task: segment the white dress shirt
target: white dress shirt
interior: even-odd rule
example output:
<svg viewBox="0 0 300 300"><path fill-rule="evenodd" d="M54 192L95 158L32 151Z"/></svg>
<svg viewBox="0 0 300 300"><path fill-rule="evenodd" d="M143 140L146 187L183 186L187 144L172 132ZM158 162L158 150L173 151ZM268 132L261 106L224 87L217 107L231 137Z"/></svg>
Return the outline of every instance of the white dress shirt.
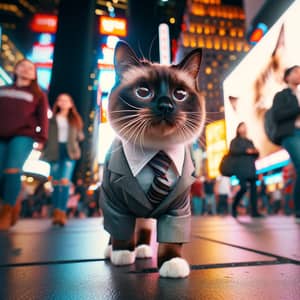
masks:
<svg viewBox="0 0 300 300"><path fill-rule="evenodd" d="M170 168L168 170L166 175L172 187L175 185L179 177L181 176L183 167L185 152L185 145L178 145L164 149L157 150L153 149L145 149L130 143L123 142L123 147L126 158L133 175L137 180L144 192L147 192L149 188L153 181L154 173L151 167L147 165L154 156L161 150L162 150L169 156L172 161Z"/></svg>

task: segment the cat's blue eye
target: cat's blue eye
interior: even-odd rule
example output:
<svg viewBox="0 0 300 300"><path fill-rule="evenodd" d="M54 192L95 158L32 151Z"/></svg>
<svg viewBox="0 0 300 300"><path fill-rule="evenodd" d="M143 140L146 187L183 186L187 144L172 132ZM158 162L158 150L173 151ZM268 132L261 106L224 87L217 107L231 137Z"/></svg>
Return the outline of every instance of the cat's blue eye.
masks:
<svg viewBox="0 0 300 300"><path fill-rule="evenodd" d="M175 89L173 92L173 98L177 101L184 101L186 100L188 96L188 92L183 89Z"/></svg>
<svg viewBox="0 0 300 300"><path fill-rule="evenodd" d="M135 89L135 93L137 97L145 100L152 98L153 94L152 90L146 86L140 86Z"/></svg>

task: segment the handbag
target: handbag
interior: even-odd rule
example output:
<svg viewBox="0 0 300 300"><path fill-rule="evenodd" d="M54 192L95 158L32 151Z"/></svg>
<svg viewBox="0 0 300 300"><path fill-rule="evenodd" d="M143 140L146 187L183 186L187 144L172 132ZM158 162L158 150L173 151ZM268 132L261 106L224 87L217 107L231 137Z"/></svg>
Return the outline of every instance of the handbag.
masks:
<svg viewBox="0 0 300 300"><path fill-rule="evenodd" d="M275 121L273 117L272 107L265 112L264 119L264 126L265 132L269 140L273 143L277 145L280 145L281 140L281 136L279 134L278 129L278 125Z"/></svg>
<svg viewBox="0 0 300 300"><path fill-rule="evenodd" d="M224 155L220 163L219 168L220 173L224 176L225 176L229 177L234 175L235 171L236 171L234 165L235 167L235 158L231 155L229 153L225 155Z"/></svg>

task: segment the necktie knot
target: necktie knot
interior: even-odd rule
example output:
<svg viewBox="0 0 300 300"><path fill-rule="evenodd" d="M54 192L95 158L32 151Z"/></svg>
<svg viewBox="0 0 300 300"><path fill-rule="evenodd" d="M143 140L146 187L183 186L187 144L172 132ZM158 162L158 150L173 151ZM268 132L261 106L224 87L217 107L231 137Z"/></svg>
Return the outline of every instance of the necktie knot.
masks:
<svg viewBox="0 0 300 300"><path fill-rule="evenodd" d="M161 151L159 151L152 159L149 163L150 168L151 167L155 174L155 176L159 176L163 178L166 178L166 174L169 168L171 163L171 159L169 157L165 152Z"/></svg>

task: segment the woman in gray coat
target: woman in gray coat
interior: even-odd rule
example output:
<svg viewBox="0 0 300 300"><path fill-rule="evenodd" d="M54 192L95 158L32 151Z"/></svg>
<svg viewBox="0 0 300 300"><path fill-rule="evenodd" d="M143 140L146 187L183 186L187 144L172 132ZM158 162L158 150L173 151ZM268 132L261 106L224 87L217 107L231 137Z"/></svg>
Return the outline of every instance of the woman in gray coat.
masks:
<svg viewBox="0 0 300 300"><path fill-rule="evenodd" d="M83 125L82 119L77 111L72 98L67 94L60 94L57 98L53 108L53 116L50 120L49 129L49 138L44 151L44 159L50 162L51 168L51 176L53 188L52 199L54 208L53 219L53 224L63 226L66 224L66 208L69 195L70 183L74 170L76 161L81 157L81 152L79 142L83 140L84 136L82 131Z"/></svg>

